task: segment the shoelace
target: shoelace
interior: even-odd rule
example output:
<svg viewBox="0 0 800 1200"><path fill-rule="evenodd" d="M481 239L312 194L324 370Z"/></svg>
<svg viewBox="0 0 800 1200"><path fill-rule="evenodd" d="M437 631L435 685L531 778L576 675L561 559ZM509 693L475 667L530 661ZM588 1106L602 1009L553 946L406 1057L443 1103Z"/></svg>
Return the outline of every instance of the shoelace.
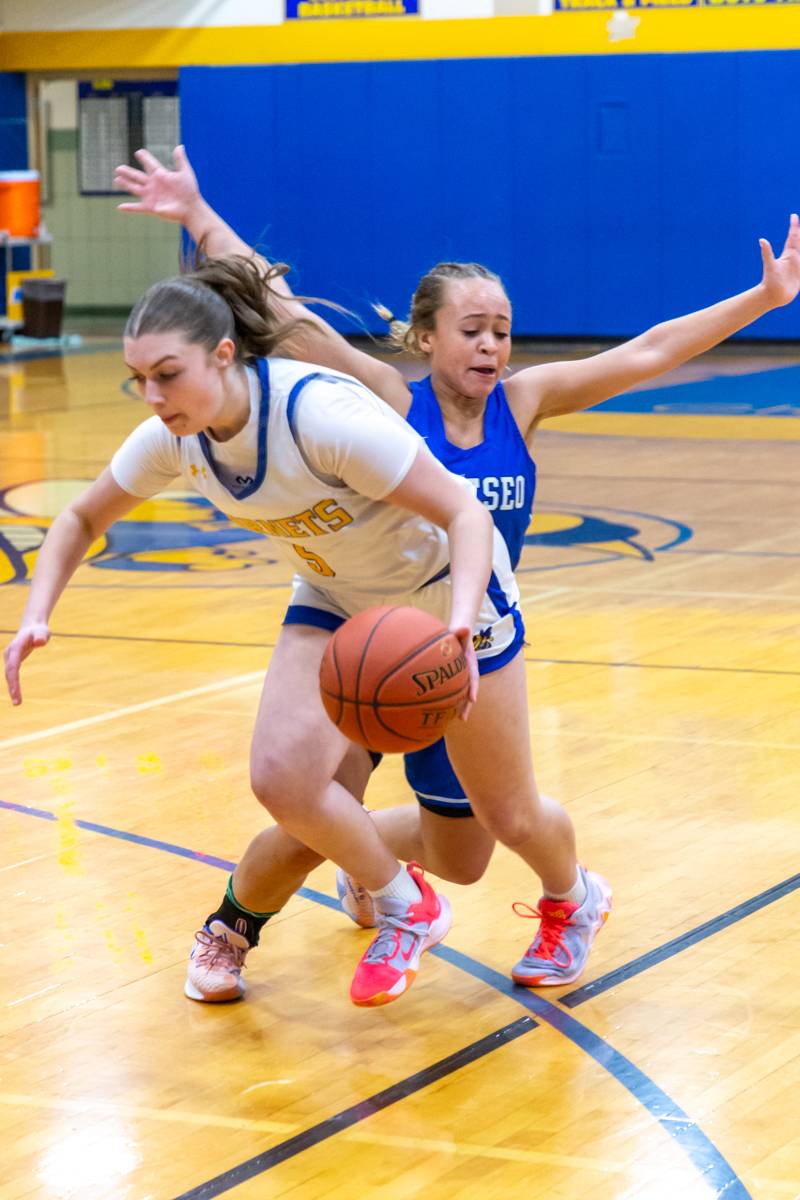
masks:
<svg viewBox="0 0 800 1200"><path fill-rule="evenodd" d="M564 944L563 938L565 929L570 923L570 914L557 915L553 912L545 912L524 902L514 902L511 907L515 914L526 919L539 919L541 923L538 933L527 949L525 957L533 957L550 961L562 966L569 967L573 961L573 956L568 946ZM560 963L556 956L558 951L563 952Z"/></svg>
<svg viewBox="0 0 800 1200"><path fill-rule="evenodd" d="M367 951L363 960L368 963L387 962L399 951L402 934L404 932L416 937L423 931L417 926L412 926L405 922L401 918L382 914L380 918L380 931Z"/></svg>
<svg viewBox="0 0 800 1200"><path fill-rule="evenodd" d="M209 969L213 969L219 966L232 971L240 971L243 965L246 952L246 948L236 946L222 938L214 936L205 929L196 931L195 938L203 948L196 954L196 960Z"/></svg>

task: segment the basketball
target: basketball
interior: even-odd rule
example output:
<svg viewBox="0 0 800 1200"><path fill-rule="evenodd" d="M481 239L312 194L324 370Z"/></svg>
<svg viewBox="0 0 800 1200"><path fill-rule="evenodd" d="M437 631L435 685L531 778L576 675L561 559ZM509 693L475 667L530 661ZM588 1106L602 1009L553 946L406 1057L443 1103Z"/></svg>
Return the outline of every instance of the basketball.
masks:
<svg viewBox="0 0 800 1200"><path fill-rule="evenodd" d="M384 753L407 752L425 747L441 737L469 694L469 675L464 651L458 639L431 615L411 606L372 607L348 619L334 634L326 648L320 668L320 690L325 711L346 737L370 750Z"/></svg>

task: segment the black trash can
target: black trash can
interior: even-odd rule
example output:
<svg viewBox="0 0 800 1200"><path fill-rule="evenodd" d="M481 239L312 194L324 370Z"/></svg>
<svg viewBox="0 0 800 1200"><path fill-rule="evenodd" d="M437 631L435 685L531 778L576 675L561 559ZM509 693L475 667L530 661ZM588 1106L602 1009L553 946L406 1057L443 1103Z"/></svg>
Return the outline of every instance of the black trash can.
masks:
<svg viewBox="0 0 800 1200"><path fill-rule="evenodd" d="M59 337L61 332L66 284L65 280L44 278L24 280L21 286L24 324L21 333L25 336L35 338L44 338Z"/></svg>

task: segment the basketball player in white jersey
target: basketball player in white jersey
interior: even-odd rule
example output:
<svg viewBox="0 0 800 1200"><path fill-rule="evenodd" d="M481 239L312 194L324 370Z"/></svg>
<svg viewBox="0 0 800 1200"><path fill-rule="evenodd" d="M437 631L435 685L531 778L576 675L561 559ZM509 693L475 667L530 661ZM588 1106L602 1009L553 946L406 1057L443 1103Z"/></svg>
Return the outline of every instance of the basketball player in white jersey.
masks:
<svg viewBox="0 0 800 1200"><path fill-rule="evenodd" d="M527 722L524 689L500 708L495 683L509 667L491 673L478 696L474 635L485 635L480 665L497 657L509 665L518 661L523 632L507 550L473 491L434 460L419 435L356 380L267 356L292 330L277 325L269 306L269 281L252 259L209 260L191 274L154 285L135 306L125 329L125 359L152 416L132 433L96 482L55 519L42 547L19 631L5 651L6 678L13 703L20 703L20 664L49 638L48 620L59 596L92 543L116 520L181 476L231 518L265 534L296 570L295 620L284 624L270 665L253 738L252 789L288 836L361 879L379 909L379 932L356 968L350 995L357 1005L385 1004L403 993L416 975L421 953L444 936L450 924L449 905L427 884L417 863L402 868L357 800L334 778L350 744L324 714L318 688L319 663L331 632L351 614L375 603L413 603L441 617L460 640L472 671L470 734L462 721L452 743L463 782L480 798L498 784L488 774L482 747L508 748L506 767L523 781L530 771L527 737L517 736ZM295 891L295 880L276 868L273 888L278 896ZM212 927L197 939L199 954L218 936Z"/></svg>

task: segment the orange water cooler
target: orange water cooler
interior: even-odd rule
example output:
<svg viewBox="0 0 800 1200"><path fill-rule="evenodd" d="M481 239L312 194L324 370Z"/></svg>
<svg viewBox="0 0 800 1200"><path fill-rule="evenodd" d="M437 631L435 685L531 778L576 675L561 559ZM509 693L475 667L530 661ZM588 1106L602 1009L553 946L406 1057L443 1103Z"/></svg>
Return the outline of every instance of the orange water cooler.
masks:
<svg viewBox="0 0 800 1200"><path fill-rule="evenodd" d="M30 170L17 170L15 171L0 171L0 238L4 235L15 238L36 238L39 232L40 218L40 193L39 172Z"/></svg>

